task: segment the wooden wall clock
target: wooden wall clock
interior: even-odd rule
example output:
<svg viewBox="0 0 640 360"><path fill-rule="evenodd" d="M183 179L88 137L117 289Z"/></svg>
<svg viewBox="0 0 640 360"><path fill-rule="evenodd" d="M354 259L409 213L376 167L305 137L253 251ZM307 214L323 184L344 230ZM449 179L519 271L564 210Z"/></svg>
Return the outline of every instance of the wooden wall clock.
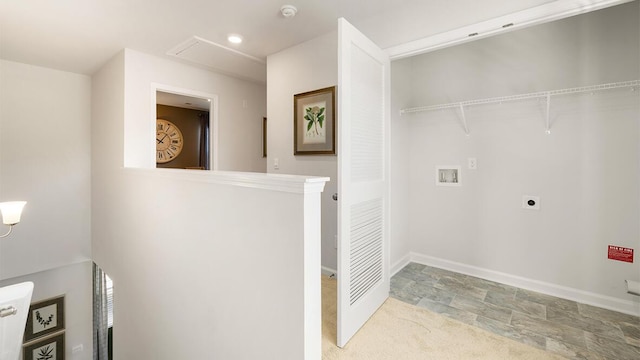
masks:
<svg viewBox="0 0 640 360"><path fill-rule="evenodd" d="M171 161L177 157L182 150L184 143L183 136L179 128L169 121L162 119L157 119L156 144L156 163L166 163Z"/></svg>

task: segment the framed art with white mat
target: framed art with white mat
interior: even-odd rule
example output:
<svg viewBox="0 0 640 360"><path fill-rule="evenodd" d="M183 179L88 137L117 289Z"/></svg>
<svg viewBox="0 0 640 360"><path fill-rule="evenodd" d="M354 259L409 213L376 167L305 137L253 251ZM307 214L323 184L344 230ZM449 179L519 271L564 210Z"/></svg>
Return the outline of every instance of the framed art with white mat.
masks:
<svg viewBox="0 0 640 360"><path fill-rule="evenodd" d="M63 296L56 297L36 302L31 304L27 318L24 337L24 344L29 343L34 339L52 334L64 329L65 328L64 315L64 305L65 297Z"/></svg>
<svg viewBox="0 0 640 360"><path fill-rule="evenodd" d="M23 360L64 360L65 356L65 335L64 330L60 332L49 336L39 338L29 343L23 344Z"/></svg>

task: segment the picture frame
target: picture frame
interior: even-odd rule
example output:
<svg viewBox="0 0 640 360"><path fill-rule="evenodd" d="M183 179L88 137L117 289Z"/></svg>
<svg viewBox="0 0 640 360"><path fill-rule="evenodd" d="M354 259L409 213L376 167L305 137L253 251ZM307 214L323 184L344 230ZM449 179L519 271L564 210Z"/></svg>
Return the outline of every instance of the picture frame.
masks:
<svg viewBox="0 0 640 360"><path fill-rule="evenodd" d="M62 331L49 336L39 338L36 340L23 345L23 360L64 360L65 356L65 332Z"/></svg>
<svg viewBox="0 0 640 360"><path fill-rule="evenodd" d="M294 95L294 155L335 155L336 151L335 134L336 134L335 97L336 87L334 86Z"/></svg>
<svg viewBox="0 0 640 360"><path fill-rule="evenodd" d="M30 306L24 333L24 343L28 343L37 338L52 334L64 329L65 325L64 307L65 299L64 295L32 303Z"/></svg>
<svg viewBox="0 0 640 360"><path fill-rule="evenodd" d="M446 165L444 166L436 166L435 179L437 186L461 186L461 166L453 165Z"/></svg>

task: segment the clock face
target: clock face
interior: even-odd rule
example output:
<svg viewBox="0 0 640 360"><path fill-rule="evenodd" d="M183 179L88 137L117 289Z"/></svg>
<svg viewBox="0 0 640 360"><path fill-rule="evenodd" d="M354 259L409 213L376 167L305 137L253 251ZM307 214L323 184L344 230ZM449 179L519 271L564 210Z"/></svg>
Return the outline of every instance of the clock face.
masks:
<svg viewBox="0 0 640 360"><path fill-rule="evenodd" d="M156 163L166 163L176 158L182 150L184 142L183 141L183 137L181 131L172 123L166 120L161 119L157 119L156 144Z"/></svg>

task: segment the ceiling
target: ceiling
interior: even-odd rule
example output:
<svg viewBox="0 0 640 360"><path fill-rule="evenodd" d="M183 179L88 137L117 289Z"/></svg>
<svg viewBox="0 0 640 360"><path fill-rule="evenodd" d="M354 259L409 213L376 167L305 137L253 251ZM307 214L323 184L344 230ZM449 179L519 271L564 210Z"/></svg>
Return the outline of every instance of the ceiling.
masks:
<svg viewBox="0 0 640 360"><path fill-rule="evenodd" d="M125 47L166 58L168 51L189 39L195 37L236 50L264 62L269 55L336 29L337 19L343 16L382 48L387 48L555 1L549 0L445 0L165 0L0 0L0 58L8 60L90 75ZM294 18L285 18L279 11L284 4L294 5L299 10ZM241 45L228 44L226 38L229 33L239 33L245 38Z"/></svg>

